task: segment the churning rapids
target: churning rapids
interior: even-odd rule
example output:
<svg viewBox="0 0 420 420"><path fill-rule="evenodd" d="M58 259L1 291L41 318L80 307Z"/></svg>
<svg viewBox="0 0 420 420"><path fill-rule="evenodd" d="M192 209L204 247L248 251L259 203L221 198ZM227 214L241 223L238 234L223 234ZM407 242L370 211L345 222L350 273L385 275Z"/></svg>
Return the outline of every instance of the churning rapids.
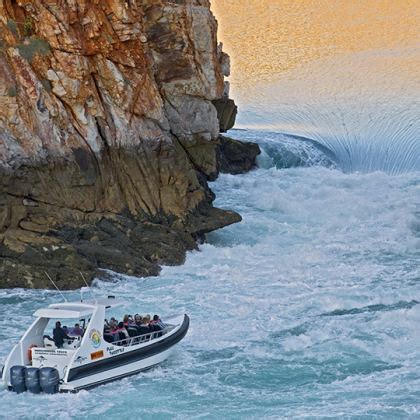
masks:
<svg viewBox="0 0 420 420"><path fill-rule="evenodd" d="M143 374L74 395L37 396L0 391L1 416L42 418L49 417L110 417L209 418L345 415L391 417L420 415L420 277L419 254L420 230L420 172L402 171L396 176L384 172L354 173L343 172L333 153L308 141L279 134L257 131L233 131L231 136L260 142L263 149L259 168L246 175L223 175L212 186L217 195L216 205L237 210L243 215L243 222L209 235L207 243L188 255L185 266L164 268L160 277L141 279L115 276L115 284L97 282L96 294L114 293L132 302L120 312L173 314L184 310L191 315L191 330L172 357L163 365ZM60 298L52 291L2 290L0 294L0 360L4 357L31 320L31 313L37 308ZM78 294L72 291L68 297L77 298Z"/></svg>

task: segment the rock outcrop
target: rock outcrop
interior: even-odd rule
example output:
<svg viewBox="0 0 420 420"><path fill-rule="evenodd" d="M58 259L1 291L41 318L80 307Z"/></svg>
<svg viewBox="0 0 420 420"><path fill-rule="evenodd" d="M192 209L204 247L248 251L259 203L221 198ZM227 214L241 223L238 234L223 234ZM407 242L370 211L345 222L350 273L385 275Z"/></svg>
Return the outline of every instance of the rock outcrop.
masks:
<svg viewBox="0 0 420 420"><path fill-rule="evenodd" d="M218 170L223 173L239 174L248 172L256 166L256 158L261 152L259 145L255 143L236 140L225 136L220 136L218 140L218 145L216 150Z"/></svg>
<svg viewBox="0 0 420 420"><path fill-rule="evenodd" d="M74 288L81 284L80 269L90 281L99 267L136 275L156 275L160 264L181 264L187 250L195 247L196 239L208 232L239 221L239 214L212 207L213 196L206 183L217 176L216 149L220 123L213 102L223 97L224 77L229 71L228 59L216 42L217 23L211 12L209 0L152 0L54 1L0 0L0 287L51 287L43 271L47 271L61 288Z"/></svg>
<svg viewBox="0 0 420 420"><path fill-rule="evenodd" d="M235 122L238 110L236 105L234 101L229 98L224 97L213 101L213 105L214 105L216 109L219 122L219 126L220 132L226 132L234 127Z"/></svg>

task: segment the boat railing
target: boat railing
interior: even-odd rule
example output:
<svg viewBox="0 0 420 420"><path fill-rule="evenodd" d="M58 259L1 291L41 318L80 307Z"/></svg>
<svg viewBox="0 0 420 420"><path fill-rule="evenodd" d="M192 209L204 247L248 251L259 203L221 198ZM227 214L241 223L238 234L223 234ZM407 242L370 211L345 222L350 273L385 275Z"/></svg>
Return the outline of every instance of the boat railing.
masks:
<svg viewBox="0 0 420 420"><path fill-rule="evenodd" d="M130 337L128 337L124 339L116 341L113 341L111 344L119 346L131 346L147 342L162 336L169 332L173 327L172 326L168 326L163 329L158 331L156 331L150 332L136 336Z"/></svg>

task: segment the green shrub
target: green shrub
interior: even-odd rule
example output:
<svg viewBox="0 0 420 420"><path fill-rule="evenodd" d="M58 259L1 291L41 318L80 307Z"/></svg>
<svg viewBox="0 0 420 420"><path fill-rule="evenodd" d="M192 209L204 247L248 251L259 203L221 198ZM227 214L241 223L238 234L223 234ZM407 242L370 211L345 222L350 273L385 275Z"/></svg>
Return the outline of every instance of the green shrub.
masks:
<svg viewBox="0 0 420 420"><path fill-rule="evenodd" d="M29 37L32 36L33 32L33 24L31 18L27 17L26 16L23 26L23 33L25 37Z"/></svg>
<svg viewBox="0 0 420 420"><path fill-rule="evenodd" d="M15 21L13 20L8 20L7 25L8 29L12 32L15 37L18 37L19 33L18 34L18 29Z"/></svg>
<svg viewBox="0 0 420 420"><path fill-rule="evenodd" d="M49 43L43 39L35 38L29 39L29 43L22 43L17 46L21 56L30 62L32 61L33 57L37 54L45 56L51 53L51 49Z"/></svg>

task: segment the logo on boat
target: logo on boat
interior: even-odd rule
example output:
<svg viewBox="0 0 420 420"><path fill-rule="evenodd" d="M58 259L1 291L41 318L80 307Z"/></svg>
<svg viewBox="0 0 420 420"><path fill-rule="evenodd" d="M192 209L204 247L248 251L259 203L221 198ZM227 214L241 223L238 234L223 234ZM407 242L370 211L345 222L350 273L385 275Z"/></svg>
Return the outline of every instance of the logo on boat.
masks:
<svg viewBox="0 0 420 420"><path fill-rule="evenodd" d="M43 363L46 360L48 359L46 358L45 357L41 355L42 356L37 357L33 357L32 361L33 360L35 360L41 362L39 363Z"/></svg>
<svg viewBox="0 0 420 420"><path fill-rule="evenodd" d="M93 329L92 331L91 329L89 336L93 347L97 348L100 346L101 342L101 335L99 331L95 329Z"/></svg>
<svg viewBox="0 0 420 420"><path fill-rule="evenodd" d="M88 358L86 357L78 356L75 360L76 363L82 363Z"/></svg>
<svg viewBox="0 0 420 420"><path fill-rule="evenodd" d="M107 352L111 355L116 355L124 352L124 348L117 348L116 350L114 346L109 346L111 347L107 347Z"/></svg>

